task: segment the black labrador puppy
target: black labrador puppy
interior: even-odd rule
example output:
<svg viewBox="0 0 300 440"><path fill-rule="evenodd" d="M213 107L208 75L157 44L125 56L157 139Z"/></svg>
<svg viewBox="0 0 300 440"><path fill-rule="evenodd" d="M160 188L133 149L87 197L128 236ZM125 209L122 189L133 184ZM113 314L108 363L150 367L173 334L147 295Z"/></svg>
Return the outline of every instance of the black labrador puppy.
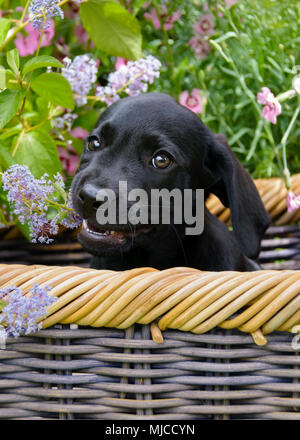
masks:
<svg viewBox="0 0 300 440"><path fill-rule="evenodd" d="M188 266L203 270L220 271L226 270L247 271L260 269L254 261L259 252L261 239L271 220L249 175L243 168L221 135L214 135L194 113L179 104L170 96L160 93L149 93L135 97L124 98L107 108L100 117L96 127L87 138L80 165L72 184L73 206L85 221L78 238L83 247L93 254L92 267L120 270L149 266L161 269L177 266ZM230 208L233 231L229 231L227 227L205 208L204 213L204 231L198 235L186 235L185 224L175 224L173 220L168 224L142 225L122 224L117 221L104 225L97 222L96 213L103 202L96 199L98 191L104 188L114 190L118 199L119 181L127 182L128 189L141 188L150 195L151 189L204 189L206 198L211 193L217 195L224 205Z"/></svg>

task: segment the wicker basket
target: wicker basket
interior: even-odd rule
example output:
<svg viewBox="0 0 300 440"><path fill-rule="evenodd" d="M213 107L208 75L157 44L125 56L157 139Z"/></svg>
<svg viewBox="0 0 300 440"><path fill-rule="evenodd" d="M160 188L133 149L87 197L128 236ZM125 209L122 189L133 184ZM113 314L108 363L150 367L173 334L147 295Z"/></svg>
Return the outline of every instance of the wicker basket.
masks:
<svg viewBox="0 0 300 440"><path fill-rule="evenodd" d="M275 332L267 336L267 345L257 346L253 341L252 336L239 331L216 328L205 334L195 334L170 329L163 332L164 344L153 342L153 328L149 325L135 324L126 329L81 327L73 325L57 324L34 334L16 339L8 338L6 350L0 350L0 417L6 419L127 419L131 420L225 419L300 419L300 357L293 341L298 341L298 337L288 332ZM16 243L10 241L1 241L0 262L9 263L88 266L89 257L76 242L63 242L47 247ZM262 245L260 261L265 269L300 269L300 226L286 226L273 226L268 230Z"/></svg>

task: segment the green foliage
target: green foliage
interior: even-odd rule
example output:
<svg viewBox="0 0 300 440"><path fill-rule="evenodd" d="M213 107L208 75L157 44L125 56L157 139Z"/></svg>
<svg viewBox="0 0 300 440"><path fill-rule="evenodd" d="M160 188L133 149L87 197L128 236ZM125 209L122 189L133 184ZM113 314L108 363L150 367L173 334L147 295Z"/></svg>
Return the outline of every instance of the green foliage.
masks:
<svg viewBox="0 0 300 440"><path fill-rule="evenodd" d="M120 56L129 59L137 59L142 56L141 47L142 40L139 23L127 10L114 0L90 0L82 3L80 9L80 17L85 28L95 44L99 49L111 55Z"/></svg>
<svg viewBox="0 0 300 440"><path fill-rule="evenodd" d="M22 99L24 97L24 93L21 91L17 91L7 89L0 93L0 128L3 128L14 116L18 110Z"/></svg>
<svg viewBox="0 0 300 440"><path fill-rule="evenodd" d="M0 45L3 43L6 37L10 27L11 23L8 19L0 17Z"/></svg>
<svg viewBox="0 0 300 440"><path fill-rule="evenodd" d="M19 63L20 63L18 50L16 49L11 49L7 54L7 62L9 66L12 70L15 75L17 76L19 73Z"/></svg>
<svg viewBox="0 0 300 440"><path fill-rule="evenodd" d="M54 176L57 172L61 172L61 164L57 153L57 149L55 143L49 135L45 132L36 130L37 131L30 131L23 136L13 157L15 163L28 166L35 177L40 178L45 172L50 176ZM14 148L18 140L18 136L13 139L13 143L12 147Z"/></svg>
<svg viewBox="0 0 300 440"><path fill-rule="evenodd" d="M239 0L229 9L223 0L152 0L145 5L145 0L87 0L76 6L74 2L64 1L65 20L55 19L55 35L49 45L40 45L46 39L44 34L29 55L24 55L15 48L17 38L27 38L27 15L16 7L29 5L26 0L0 0L1 9L6 12L0 18L0 172L15 163L28 165L35 176L39 177L46 172L51 176L63 170L57 151L62 148L68 153L72 144L72 155L82 154L83 140L75 137L71 129L78 128L91 132L105 105L89 95L86 105L79 106L68 81L62 74L63 60L67 55L72 61L78 55L87 53L100 62L96 84L105 86L110 73L114 71L117 56L132 61L150 53L162 62L161 76L150 86L149 91L159 91L171 94L177 101L182 92L199 88L202 98L201 120L214 132L226 134L229 145L253 177L268 177L282 175L285 159L292 174L300 171L299 143L300 123L297 112L300 104L300 96L296 95L282 103L282 112L275 126L262 117L262 106L257 103L257 94L262 87L268 87L277 96L292 88L292 81L300 72L300 5L298 0ZM214 23L212 34L201 37L209 44L210 53L198 60L189 41L195 34L194 25L203 14L212 14ZM71 109L75 119L57 128L54 121L70 114ZM155 26L144 13L158 16ZM181 12L180 18L172 22L173 13ZM72 176L66 174L66 186L70 186ZM5 223L5 218L0 208L0 223ZM6 198L0 189L0 205ZM28 228L25 224L21 229L28 235Z"/></svg>
<svg viewBox="0 0 300 440"><path fill-rule="evenodd" d="M296 74L300 72L300 54L299 50L300 32L300 3L296 0L247 0L239 1L229 9L225 7L224 1L196 1L182 2L174 0L168 8L168 14L180 8L182 14L181 18L167 34L160 29L155 31L150 23L143 25L144 47L145 52L159 53L160 58L165 61L159 81L155 83L155 88L170 94L177 99L183 90L201 89L203 110L200 116L213 132L226 134L230 146L253 177L267 177L281 175L283 166L280 158L282 151L281 141L300 100L296 97L282 104L283 109L275 127L261 117L262 107L257 104L257 94L263 86L269 87L275 96L284 91L292 88L292 81ZM210 42L212 51L202 60L196 59L192 49L188 44L194 33L193 26L200 16L211 12L214 17L214 34L210 37L206 37ZM300 123L298 119L288 139L287 150L288 162L291 172L298 173L300 166L299 143ZM218 14L217 4L223 5L221 18ZM208 3L209 11L204 10L204 3ZM142 10L137 17L142 20ZM172 50L168 51L167 42Z"/></svg>
<svg viewBox="0 0 300 440"><path fill-rule="evenodd" d="M73 93L70 85L68 81L59 73L52 72L50 73L43 73L38 76L32 80L31 85L32 89L40 96L49 102L55 105L64 107L73 110L74 108L74 104Z"/></svg>
<svg viewBox="0 0 300 440"><path fill-rule="evenodd" d="M23 75L26 75L27 73L40 68L45 67L55 67L60 68L64 67L62 63L60 62L55 58L51 56L45 55L41 55L43 56L38 56L30 59L26 62L22 70Z"/></svg>

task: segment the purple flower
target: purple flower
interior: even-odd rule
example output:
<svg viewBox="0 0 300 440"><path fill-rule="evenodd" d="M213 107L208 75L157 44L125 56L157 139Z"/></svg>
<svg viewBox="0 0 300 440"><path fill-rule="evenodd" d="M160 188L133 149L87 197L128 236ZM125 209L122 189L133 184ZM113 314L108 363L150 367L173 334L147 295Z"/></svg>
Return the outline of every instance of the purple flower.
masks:
<svg viewBox="0 0 300 440"><path fill-rule="evenodd" d="M62 69L62 73L64 77L68 80L74 93L79 96L74 96L78 106L85 105L87 101L86 97L97 78L97 72L98 70L96 61L87 54L83 54L85 55L76 56L72 62L69 58L65 58L64 60L66 67Z"/></svg>
<svg viewBox="0 0 300 440"><path fill-rule="evenodd" d="M78 116L78 115L68 112L61 116L57 117L51 120L54 131L60 132L65 129L68 131L70 131L75 120Z"/></svg>
<svg viewBox="0 0 300 440"><path fill-rule="evenodd" d="M43 25L43 17L52 18L50 17L58 16L63 20L64 16L62 9L58 6L59 0L32 0L28 9L30 18L33 22L33 28L36 30L40 30ZM50 21L48 20L44 26L45 29L49 27Z"/></svg>
<svg viewBox="0 0 300 440"><path fill-rule="evenodd" d="M77 228L81 225L82 221L82 218L74 211L72 203L72 194L71 189L68 194L66 205L68 208L72 210L73 211L68 211L66 217L62 219L60 223L67 228L73 229Z"/></svg>
<svg viewBox="0 0 300 440"><path fill-rule="evenodd" d="M152 84L155 79L159 77L159 71L161 64L158 59L150 55L145 58L142 58L136 61L128 61L127 65L122 65L114 72L108 76L108 85L104 87L101 86L96 88L96 96L100 97L100 100L109 105L121 98L118 95L123 92L130 96L136 96L142 92L146 92L148 88L148 84Z"/></svg>
<svg viewBox="0 0 300 440"><path fill-rule="evenodd" d="M10 286L0 290L0 299L4 306L0 315L0 323L5 329L6 334L17 338L21 333L26 335L38 330L42 327L41 319L47 315L47 307L57 300L57 298L48 294L50 290L49 286L40 287L36 283L30 290L28 296L23 296L21 289L15 286Z"/></svg>
<svg viewBox="0 0 300 440"><path fill-rule="evenodd" d="M62 177L59 173L54 177L54 181L50 180L48 175L44 174L40 179L36 179L32 174L27 166L15 164L3 173L2 178L3 189L7 192L7 200L13 207L13 212L22 225L27 222L30 228L32 242L50 243L54 240L48 236L58 234L58 225L62 216L69 217L68 227L77 227L78 225L78 220L75 213L68 214L71 209L68 199L65 205L57 205L61 209L51 218L47 218L48 209L52 202L56 203L56 197L57 191L64 194L64 183ZM72 226L72 220L74 221L74 225Z"/></svg>

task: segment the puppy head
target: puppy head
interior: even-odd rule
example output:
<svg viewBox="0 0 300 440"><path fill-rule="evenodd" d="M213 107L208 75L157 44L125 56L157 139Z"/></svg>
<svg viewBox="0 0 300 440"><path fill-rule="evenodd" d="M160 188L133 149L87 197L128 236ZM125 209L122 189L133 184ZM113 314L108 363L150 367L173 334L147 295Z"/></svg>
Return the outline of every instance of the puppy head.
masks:
<svg viewBox="0 0 300 440"><path fill-rule="evenodd" d="M120 249L125 252L135 246L156 249L159 242L160 252L164 249L167 257L180 245L176 237L183 237L183 226L159 224L154 226L123 224L117 221L103 226L96 223L96 212L100 204L96 199L98 191L104 188L112 190L118 197L119 181L126 182L128 191L137 188L144 189L149 196L152 189L171 189L200 188L215 193L225 205L231 208L233 228L240 243L242 251L248 256L253 257L258 253L261 236L269 223L269 219L254 185L250 177L240 164L226 144L211 133L195 114L180 105L170 96L159 93L151 93L135 97L122 99L110 106L101 116L95 128L88 137L80 166L72 183L73 205L85 220L79 239L90 252L98 255L119 253Z"/></svg>

